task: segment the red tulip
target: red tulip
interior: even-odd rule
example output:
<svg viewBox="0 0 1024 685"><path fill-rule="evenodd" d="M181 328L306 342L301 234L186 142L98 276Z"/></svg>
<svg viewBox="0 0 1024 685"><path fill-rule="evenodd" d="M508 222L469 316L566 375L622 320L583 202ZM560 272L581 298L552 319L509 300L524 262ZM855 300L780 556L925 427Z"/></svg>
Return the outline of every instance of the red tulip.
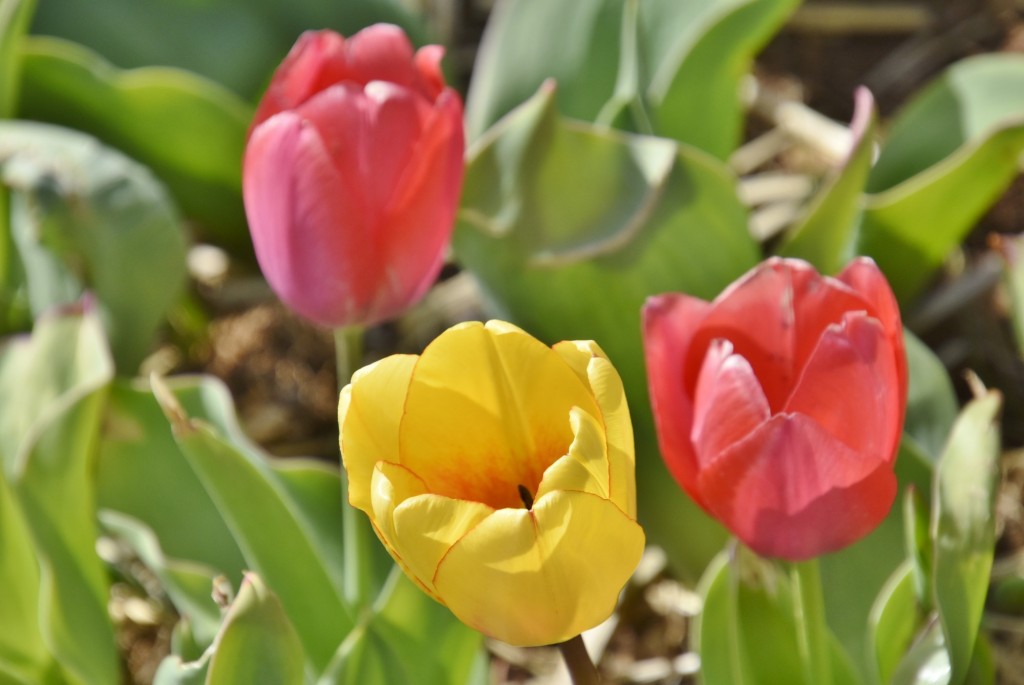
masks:
<svg viewBox="0 0 1024 685"><path fill-rule="evenodd" d="M414 53L406 34L393 25L374 25L347 39L329 30L303 34L275 74L253 121L244 161L244 200L257 258L269 283L285 303L307 318L329 326L375 323L393 317L421 298L437 277L450 236L462 183L464 141L461 100L444 82L439 65L444 49L428 45Z"/></svg>
<svg viewBox="0 0 1024 685"><path fill-rule="evenodd" d="M870 259L856 259L836 278L820 276L809 264L798 260L772 258L751 271L710 303L682 294L666 294L648 299L643 311L645 347L649 385L661 450L669 469L687 494L761 555L801 560L839 549L871 532L887 514L897 493L893 466L901 435L907 396L907 369L899 311L888 282Z"/></svg>

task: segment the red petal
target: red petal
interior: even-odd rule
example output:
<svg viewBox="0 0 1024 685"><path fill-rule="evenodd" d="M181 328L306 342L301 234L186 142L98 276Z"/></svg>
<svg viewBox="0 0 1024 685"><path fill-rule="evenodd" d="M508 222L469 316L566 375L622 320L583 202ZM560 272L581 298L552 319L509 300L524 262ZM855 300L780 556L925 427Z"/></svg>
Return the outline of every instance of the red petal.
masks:
<svg viewBox="0 0 1024 685"><path fill-rule="evenodd" d="M704 507L696 485L698 467L696 455L690 437L693 409L693 401L684 378L684 363L696 332L710 308L710 304L696 298L679 294L671 293L649 298L642 309L645 360L652 408L662 455L670 471L686 492Z"/></svg>
<svg viewBox="0 0 1024 685"><path fill-rule="evenodd" d="M348 73L345 77L362 85L375 81L386 81L407 87L412 87L418 84L418 73L413 64L414 55L412 45L402 29L392 24L375 24L358 32L346 42Z"/></svg>
<svg viewBox="0 0 1024 685"><path fill-rule="evenodd" d="M902 427L901 388L893 349L889 338L878 321L864 313L848 313L840 324L830 326L821 336L784 411L807 415L828 432L853 450L890 462L894 461Z"/></svg>
<svg viewBox="0 0 1024 685"><path fill-rule="evenodd" d="M747 436L771 416L768 403L749 363L742 357L732 353L732 345L726 341L715 341L709 349L697 385L694 401L695 410L691 434L699 467L703 469L708 466L724 451Z"/></svg>
<svg viewBox="0 0 1024 685"><path fill-rule="evenodd" d="M712 513L753 549L767 556L802 559L833 551L851 543L870 532L886 515L895 496L896 482L891 466L883 460L855 452L833 437L808 417L800 415L776 415L758 429L746 440L738 443L700 475L699 488Z"/></svg>
<svg viewBox="0 0 1024 685"><path fill-rule="evenodd" d="M428 45L420 48L416 53L414 59L414 64L420 76L420 87L425 96L431 99L435 99L444 91L446 84L440 63L445 53L444 47L437 45Z"/></svg>

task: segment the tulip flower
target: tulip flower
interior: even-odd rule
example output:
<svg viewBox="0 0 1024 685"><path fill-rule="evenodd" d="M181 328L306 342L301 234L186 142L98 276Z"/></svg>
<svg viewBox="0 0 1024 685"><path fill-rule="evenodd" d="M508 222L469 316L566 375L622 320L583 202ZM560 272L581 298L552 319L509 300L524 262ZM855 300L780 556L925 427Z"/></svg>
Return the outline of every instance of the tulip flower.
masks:
<svg viewBox="0 0 1024 685"><path fill-rule="evenodd" d="M549 348L511 324L493 321L458 324L435 339L420 355L394 355L362 369L342 391L339 406L342 455L349 482L348 500L369 517L380 540L407 575L470 627L514 645L533 646L564 641L605 620L614 609L619 592L639 562L645 538L635 519L636 503L632 428L622 384L613 366L594 342L563 342Z"/></svg>
<svg viewBox="0 0 1024 685"><path fill-rule="evenodd" d="M888 282L870 259L853 260L837 277L822 277L804 261L773 258L749 272L712 302L676 293L650 298L643 309L644 342L650 392L662 455L675 479L692 498L757 553L798 561L843 548L873 530L888 513L897 491L893 468L907 402L907 369L899 311Z"/></svg>
<svg viewBox="0 0 1024 685"><path fill-rule="evenodd" d="M393 317L422 297L437 277L450 236L462 184L464 139L460 98L445 83L439 65L444 49L430 45L415 52L399 27L376 24L347 39L331 31L305 32L274 75L255 115L245 153L243 179L244 201L257 258L270 285L286 304L308 319L332 327L370 325Z"/></svg>

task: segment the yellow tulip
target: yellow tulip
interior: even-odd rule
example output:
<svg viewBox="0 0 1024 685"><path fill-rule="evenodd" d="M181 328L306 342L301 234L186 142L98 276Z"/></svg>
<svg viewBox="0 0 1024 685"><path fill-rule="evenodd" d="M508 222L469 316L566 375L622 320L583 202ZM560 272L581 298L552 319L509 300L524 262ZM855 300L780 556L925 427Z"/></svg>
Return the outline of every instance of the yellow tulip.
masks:
<svg viewBox="0 0 1024 685"><path fill-rule="evenodd" d="M394 355L358 371L340 395L341 451L349 478L349 502L368 515L379 538L409 577L469 626L513 645L532 646L562 642L604 621L614 609L619 592L639 562L645 537L636 520L633 434L620 377L598 346L590 341L566 341L549 348L508 322L458 324L441 335L419 355Z"/></svg>

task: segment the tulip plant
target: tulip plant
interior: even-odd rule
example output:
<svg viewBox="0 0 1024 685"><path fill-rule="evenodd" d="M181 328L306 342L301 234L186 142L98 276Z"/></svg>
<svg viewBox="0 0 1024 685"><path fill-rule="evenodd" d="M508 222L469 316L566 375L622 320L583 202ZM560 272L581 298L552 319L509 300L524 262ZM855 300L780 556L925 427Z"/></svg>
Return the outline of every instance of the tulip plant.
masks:
<svg viewBox="0 0 1024 685"><path fill-rule="evenodd" d="M1019 549L997 561L997 535L1018 502L996 506L1008 437L999 433L1003 396L972 374L959 395L941 359L909 329L950 298L933 295L972 227L1016 176L1024 139L1024 61L1010 54L973 56L951 65L882 128L869 90L856 91L851 126L827 123L836 151L794 215L765 240L740 176L765 140L745 141L743 88L756 54L799 6L799 1L497 0L466 86L412 3L364 0L336 8L310 0L223 7L230 22L196 2L138 17L134 32L105 33L99 17L128 14L112 0L60 6L58 0L0 0L0 406L0 685L111 685L121 682L224 685L498 685L491 656L558 650L573 684L650 682L602 657L601 631L626 631L656 574L696 597L684 645L658 681L730 685L995 685L1008 672L999 627L1021 631ZM180 372L200 366L222 281L200 278L199 258L211 250L231 265L218 278L262 277L281 304L336 341L338 411L329 460L272 456L249 436L223 380ZM442 277L472 288L468 307L432 319L424 340L380 343L425 312ZM1017 238L993 240L1015 332L1024 331L1024 275ZM160 62L173 66L118 69L102 57L105 45L125 64ZM139 625L152 627L149 657L139 657ZM700 667L677 667L691 651Z"/></svg>

